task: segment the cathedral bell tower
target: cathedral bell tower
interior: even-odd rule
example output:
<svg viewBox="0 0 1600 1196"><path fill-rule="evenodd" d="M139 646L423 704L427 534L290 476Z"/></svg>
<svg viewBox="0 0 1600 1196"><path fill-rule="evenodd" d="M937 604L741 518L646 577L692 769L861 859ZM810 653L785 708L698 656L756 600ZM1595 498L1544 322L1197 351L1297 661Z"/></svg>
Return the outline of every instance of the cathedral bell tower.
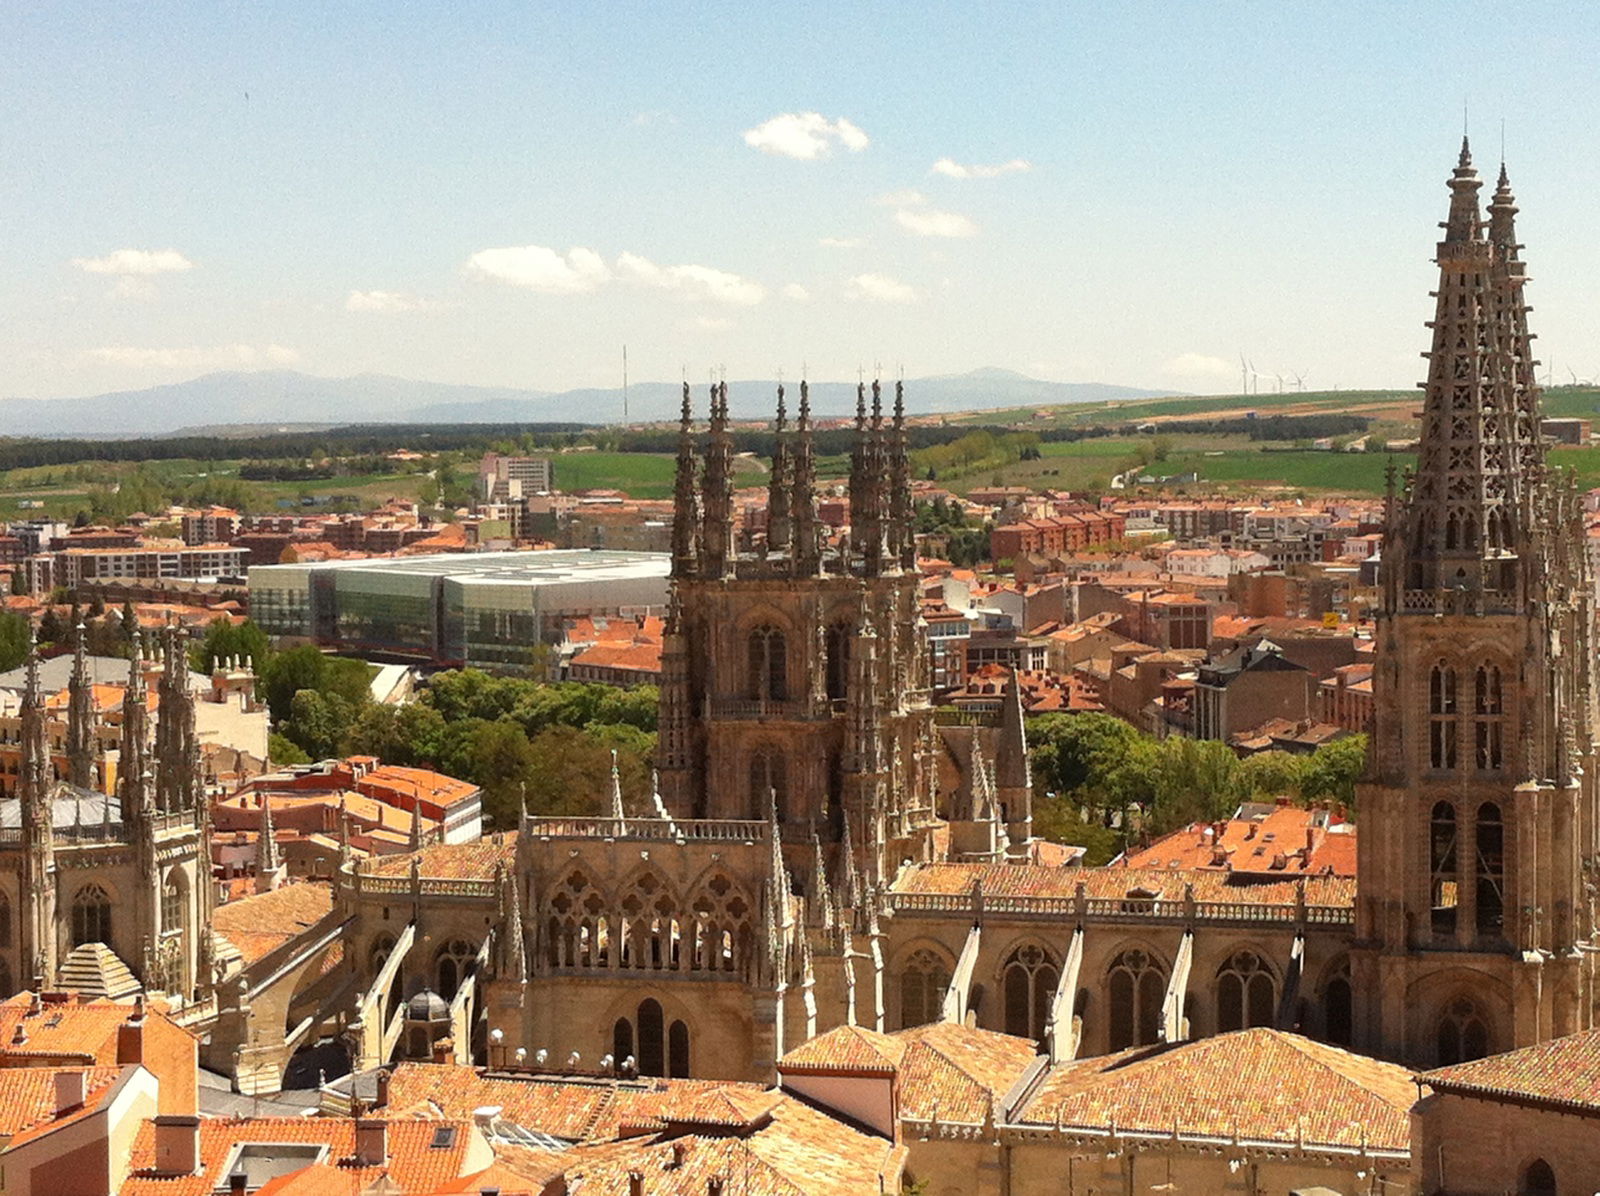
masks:
<svg viewBox="0 0 1600 1196"><path fill-rule="evenodd" d="M808 891L823 884L817 861L877 886L905 856L920 858L934 814L928 801L933 716L927 701L926 653L916 625L918 588L902 393L897 386L893 415L885 413L881 385L860 386L850 457L850 530L834 538L819 518L809 386L801 382L795 423L789 423L784 390L779 388L763 531L757 494L746 497L750 517L743 535L733 487L733 436L726 384L712 388L709 427L702 436L693 425L690 391L684 388L676 472L670 597L663 644L658 753L660 795L671 817L777 821L790 869Z"/></svg>
<svg viewBox="0 0 1600 1196"><path fill-rule="evenodd" d="M1571 483L1546 467L1512 194L1503 168L1485 222L1479 208L1480 182L1464 140L1437 255L1439 278L1417 465L1401 486L1389 481L1376 627L1375 713L1365 779L1357 790L1360 827L1356 939L1352 952L1358 1044L1376 1053L1428 1067L1538 1042L1592 1025L1594 912L1586 892L1597 860L1593 687L1593 604L1580 503Z"/></svg>

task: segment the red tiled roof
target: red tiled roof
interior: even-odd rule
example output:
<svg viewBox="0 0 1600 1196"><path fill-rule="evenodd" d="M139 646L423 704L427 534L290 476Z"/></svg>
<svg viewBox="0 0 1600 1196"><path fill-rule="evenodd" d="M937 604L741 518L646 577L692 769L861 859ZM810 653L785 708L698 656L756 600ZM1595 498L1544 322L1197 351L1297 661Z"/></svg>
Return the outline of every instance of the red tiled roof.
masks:
<svg viewBox="0 0 1600 1196"><path fill-rule="evenodd" d="M1527 1100L1580 1110L1600 1110L1600 1030L1588 1030L1523 1048L1423 1073L1421 1078L1438 1090L1483 1097Z"/></svg>

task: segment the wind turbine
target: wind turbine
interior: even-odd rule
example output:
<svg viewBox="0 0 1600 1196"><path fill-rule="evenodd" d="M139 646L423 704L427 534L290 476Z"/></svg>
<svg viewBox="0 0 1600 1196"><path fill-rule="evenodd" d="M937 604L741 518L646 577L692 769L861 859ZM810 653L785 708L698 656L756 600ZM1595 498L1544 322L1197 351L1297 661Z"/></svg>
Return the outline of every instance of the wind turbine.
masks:
<svg viewBox="0 0 1600 1196"><path fill-rule="evenodd" d="M1304 379L1306 371L1302 370L1293 374L1295 380L1297 392L1304 393Z"/></svg>

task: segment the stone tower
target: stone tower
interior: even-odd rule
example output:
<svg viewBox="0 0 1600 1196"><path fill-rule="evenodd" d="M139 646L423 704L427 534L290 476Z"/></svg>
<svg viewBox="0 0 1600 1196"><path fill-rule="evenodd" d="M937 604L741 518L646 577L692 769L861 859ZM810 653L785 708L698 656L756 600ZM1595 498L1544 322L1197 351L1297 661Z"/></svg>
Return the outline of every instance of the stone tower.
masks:
<svg viewBox="0 0 1600 1196"><path fill-rule="evenodd" d="M818 517L809 387L802 382L796 420L791 428L780 387L764 529L737 536L729 405L725 383L712 389L709 427L702 444L692 425L691 397L685 385L676 476L671 594L663 654L658 760L661 797L674 817L759 820L775 810L790 871L818 886L814 828L828 867L878 887L904 856L921 856L934 813L928 800L932 719L916 615L918 598L902 396L886 416L879 384L859 387L851 455L849 532L831 541Z"/></svg>
<svg viewBox="0 0 1600 1196"><path fill-rule="evenodd" d="M1415 1064L1448 1063L1569 1033L1593 1025L1593 909L1587 893L1596 858L1593 685L1593 602L1579 502L1570 482L1547 469L1514 222L1516 208L1503 167L1485 224L1479 206L1480 183L1464 140L1436 258L1440 270L1417 467L1398 491L1391 475L1376 627L1375 716L1366 777L1358 792L1361 827L1356 939L1352 951L1358 1045Z"/></svg>

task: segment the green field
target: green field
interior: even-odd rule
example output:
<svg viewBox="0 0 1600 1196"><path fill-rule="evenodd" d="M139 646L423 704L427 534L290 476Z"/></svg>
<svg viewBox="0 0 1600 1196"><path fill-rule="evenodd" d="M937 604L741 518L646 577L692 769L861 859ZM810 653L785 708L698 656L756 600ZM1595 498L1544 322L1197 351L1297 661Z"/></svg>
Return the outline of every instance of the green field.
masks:
<svg viewBox="0 0 1600 1196"><path fill-rule="evenodd" d="M619 489L634 498L659 499L672 496L675 473L675 457L666 454L595 452L565 452L553 457L555 484L563 491L602 489ZM767 471L766 464L747 457L735 457L736 484L742 486L756 484Z"/></svg>

